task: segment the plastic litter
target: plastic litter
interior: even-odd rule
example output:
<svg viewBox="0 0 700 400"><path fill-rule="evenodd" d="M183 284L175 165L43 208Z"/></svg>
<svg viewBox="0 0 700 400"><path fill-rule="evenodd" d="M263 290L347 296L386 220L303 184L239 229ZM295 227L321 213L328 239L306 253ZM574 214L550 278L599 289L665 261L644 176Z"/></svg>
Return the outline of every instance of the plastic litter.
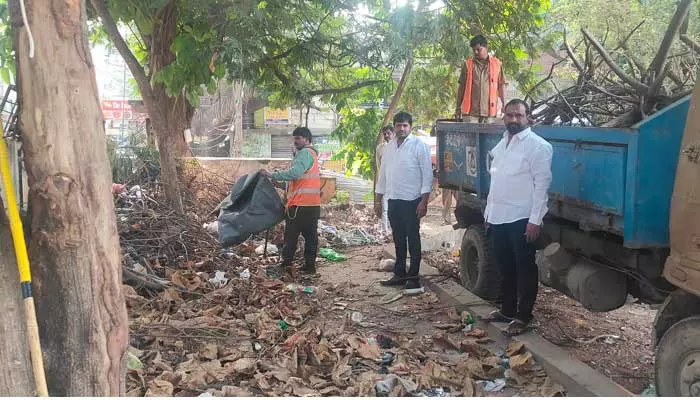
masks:
<svg viewBox="0 0 700 400"><path fill-rule="evenodd" d="M394 353L389 352L385 352L381 357L379 363L380 361L380 369L379 373L385 376L388 372L388 368L393 362L395 358L395 357Z"/></svg>
<svg viewBox="0 0 700 400"><path fill-rule="evenodd" d="M318 232L327 238L329 241L338 245L349 246L356 246L372 244L379 244L380 242L376 237L368 233L363 228L356 228L346 232L338 230L337 228L319 219Z"/></svg>
<svg viewBox="0 0 700 400"><path fill-rule="evenodd" d="M343 261L347 260L347 256L341 254L330 248L323 248L319 250L319 255L324 258L333 261Z"/></svg>
<svg viewBox="0 0 700 400"><path fill-rule="evenodd" d="M657 393L656 389L655 384L650 384L642 391L641 396L644 397L657 397Z"/></svg>
<svg viewBox="0 0 700 400"><path fill-rule="evenodd" d="M226 272L217 270L214 277L209 279L208 281L216 288L220 288L224 286L228 283L228 279L224 277Z"/></svg>
<svg viewBox="0 0 700 400"><path fill-rule="evenodd" d="M395 265L395 260L393 259L382 259L379 264L379 271L386 272L392 272Z"/></svg>
<svg viewBox="0 0 700 400"><path fill-rule="evenodd" d="M362 322L363 318L363 317L362 313L358 312L352 312L350 317L353 322L358 324Z"/></svg>
<svg viewBox="0 0 700 400"><path fill-rule="evenodd" d="M452 397L451 393L444 388L440 387L435 387L437 388L424 389L413 394L414 397Z"/></svg>
<svg viewBox="0 0 700 400"><path fill-rule="evenodd" d="M282 331L285 331L289 329L289 326L287 322L283 320L280 320L278 323L279 326Z"/></svg>
<svg viewBox="0 0 700 400"><path fill-rule="evenodd" d="M395 374L391 374L386 376L385 380L378 381L375 385L375 392L378 397L388 397L392 392L395 387L399 384L401 384L407 393L414 393L417 389L417 385L413 382L409 380L401 378Z"/></svg>
<svg viewBox="0 0 700 400"><path fill-rule="evenodd" d="M209 223L205 223L203 224L203 228L209 233L218 235L219 224L218 221L216 221Z"/></svg>
<svg viewBox="0 0 700 400"><path fill-rule="evenodd" d="M314 288L310 286L304 286L292 283L293 284L289 284L286 286L286 290L295 293L312 293L314 292Z"/></svg>
<svg viewBox="0 0 700 400"><path fill-rule="evenodd" d="M250 279L251 275L250 271L247 267L244 271L240 272L239 277L242 279L246 280Z"/></svg>
<svg viewBox="0 0 700 400"><path fill-rule="evenodd" d="M490 393L494 392L498 392L504 389L506 385L506 381L503 379L496 379L492 381L485 381L481 380L474 382L480 385L484 391Z"/></svg>
<svg viewBox="0 0 700 400"><path fill-rule="evenodd" d="M500 364L504 369L508 370L510 367L510 360L508 357L504 357L500 359Z"/></svg>
<svg viewBox="0 0 700 400"><path fill-rule="evenodd" d="M388 349L392 348L396 345L395 344L392 338L381 334L377 334L374 338L379 347L383 349Z"/></svg>
<svg viewBox="0 0 700 400"><path fill-rule="evenodd" d="M275 255L279 253L279 250L277 246L273 244L268 243L267 246L267 255ZM256 246L255 253L258 255L263 255L264 253L264 244L262 244L257 247Z"/></svg>

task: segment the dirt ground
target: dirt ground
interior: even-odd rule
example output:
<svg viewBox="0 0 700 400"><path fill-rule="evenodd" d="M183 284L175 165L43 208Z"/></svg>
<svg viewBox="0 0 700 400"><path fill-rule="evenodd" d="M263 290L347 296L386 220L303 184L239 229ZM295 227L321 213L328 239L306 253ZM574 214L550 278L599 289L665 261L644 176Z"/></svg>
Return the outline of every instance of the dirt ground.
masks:
<svg viewBox="0 0 700 400"><path fill-rule="evenodd" d="M635 303L631 300L622 307L611 312L597 313L588 311L577 302L555 290L541 285L534 313L535 317L534 330L548 340L564 348L577 358L599 371L632 392L638 394L654 381L654 350L651 345L651 333L656 311L648 305ZM424 255L424 259L443 273L459 282L459 259L444 251L435 251ZM440 197L433 200L433 204L425 223L435 227L443 223L440 213Z"/></svg>
<svg viewBox="0 0 700 400"><path fill-rule="evenodd" d="M566 349L579 359L601 372L632 392L639 394L650 384L654 382L654 351L651 344L653 322L656 312L647 305L630 302L617 310L603 313L596 313L588 311L575 301L552 289L541 285L535 311L536 324L534 330L548 340Z"/></svg>
<svg viewBox="0 0 700 400"><path fill-rule="evenodd" d="M389 304L383 304L388 293L396 293L396 289L386 288L379 285L379 281L388 277L390 273L378 271L378 265L382 250L380 246L349 249L344 252L349 258L346 262L337 263L325 262L319 266L320 282L333 285L336 295L342 295L342 304L347 304L346 309L336 311L335 318L342 318L343 313L354 313L360 322L358 328L367 338L378 335L392 335L414 343L420 343L422 349L429 348L425 352L426 360L436 360L451 369L457 368L455 361L460 357L460 353L441 344L446 338L455 344L467 337L463 332L447 333L444 327L454 323L453 316L456 312L454 307L443 304L434 293L428 292L418 296L405 296ZM541 367L533 363L532 372L527 378L523 377L519 385L509 380L505 390L494 393L483 393L487 396L536 396L551 395L564 389L548 379ZM506 338L493 338L484 346L493 353L506 349L508 344ZM504 369L488 371L496 378L503 376Z"/></svg>

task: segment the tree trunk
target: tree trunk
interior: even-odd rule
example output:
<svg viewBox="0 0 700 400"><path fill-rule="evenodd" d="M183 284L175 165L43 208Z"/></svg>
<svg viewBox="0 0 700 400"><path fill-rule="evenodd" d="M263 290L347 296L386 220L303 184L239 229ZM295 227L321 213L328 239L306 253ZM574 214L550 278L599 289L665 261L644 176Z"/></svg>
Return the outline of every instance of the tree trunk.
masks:
<svg viewBox="0 0 700 400"><path fill-rule="evenodd" d="M157 138L161 165L161 181L165 188L165 193L169 203L179 213L183 212L181 192L178 179L176 157L183 157L190 153L184 137L184 131L189 125L190 112L185 97L181 94L174 98L167 96L165 86L161 83L152 83L122 37L114 19L109 12L104 0L90 0L102 20L103 26L116 48L124 59L139 87L143 100L149 111L153 130ZM151 77L175 60L175 56L170 50L176 34L177 3L171 0L156 12L153 32L149 36L149 70Z"/></svg>
<svg viewBox="0 0 700 400"><path fill-rule="evenodd" d="M173 97L167 96L165 84L153 82L152 88L153 102L151 107L154 129L158 138L161 168L161 181L165 189L166 196L172 208L178 213L183 214L183 207L176 158L186 156L189 152L183 133L188 126L188 116L187 102L183 94ZM172 0L156 12L156 20L161 23L155 25L151 38L149 60L153 75L175 61L175 56L170 50L176 35L177 25L177 2Z"/></svg>
<svg viewBox="0 0 700 400"><path fill-rule="evenodd" d="M168 97L165 92L165 88L161 85L153 88L155 100L151 108L151 114L153 129L157 139L157 145L159 152L160 167L161 171L160 180L164 188L166 199L175 212L184 214L181 191L177 169L177 157L185 156L188 152L188 148L184 138L184 132L187 124L183 97L174 98ZM177 102L178 98L180 100L178 108ZM176 115L179 110L180 114Z"/></svg>
<svg viewBox="0 0 700 400"><path fill-rule="evenodd" d="M28 56L29 42L26 30L15 27L16 34L18 94L20 101L20 124L30 189L29 198L32 213L29 251L49 392L53 396L119 396L124 393L125 353L128 342L128 322L125 301L122 291L119 247L111 188L110 168L106 152L106 140L98 98L94 67L87 39L85 0L24 0L36 47L34 59Z"/></svg>
<svg viewBox="0 0 700 400"><path fill-rule="evenodd" d="M233 98L232 117L230 131L230 144L231 142L230 153L230 157L242 157L243 143L243 107L244 85L243 81L238 80L233 82L232 87Z"/></svg>
<svg viewBox="0 0 700 400"><path fill-rule="evenodd" d="M3 305L3 317L0 321L0 361L0 396L4 397L17 396L36 396L27 341L27 335L21 293L19 286L19 276L11 234L8 221L4 211L2 198L0 196L0 301Z"/></svg>

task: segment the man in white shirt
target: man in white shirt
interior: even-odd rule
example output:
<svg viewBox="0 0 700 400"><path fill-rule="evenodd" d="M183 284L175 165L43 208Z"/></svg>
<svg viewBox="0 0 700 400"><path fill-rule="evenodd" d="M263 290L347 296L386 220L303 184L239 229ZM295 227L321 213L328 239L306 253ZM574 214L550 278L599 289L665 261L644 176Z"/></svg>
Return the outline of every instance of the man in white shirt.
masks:
<svg viewBox="0 0 700 400"><path fill-rule="evenodd" d="M394 129L392 125L385 125L381 131L384 141L377 146L375 151L376 163L376 167L379 174L381 168L381 164L383 153L387 143L393 139L394 133ZM380 202L382 208L381 219L382 232L384 236L388 236L389 232L388 209L387 199L388 198L384 197L382 202Z"/></svg>
<svg viewBox="0 0 700 400"><path fill-rule="evenodd" d="M514 336L525 332L533 317L532 313L538 290L538 269L535 262L535 247L534 242L539 236L544 217L547 212L548 191L552 178L551 168L552 146L529 128L529 106L520 99L513 99L505 106L504 121L507 129L502 140L490 151L493 158L490 169L491 183L484 217L493 248L495 259L501 270L503 301L500 311L495 311L485 319L493 321L508 322L507 334Z"/></svg>
<svg viewBox="0 0 700 400"><path fill-rule="evenodd" d="M430 148L428 144L411 134L412 116L403 111L396 114L393 119L395 136L385 147L376 189L376 194L380 204L385 196L388 200L388 217L392 230L396 253L396 258L393 277L380 283L385 286L404 286L407 294L415 294L424 292L419 280L419 272L421 257L420 219L427 214L427 206L432 187L433 176L432 172ZM407 275L406 268L407 249L410 253L410 268Z"/></svg>

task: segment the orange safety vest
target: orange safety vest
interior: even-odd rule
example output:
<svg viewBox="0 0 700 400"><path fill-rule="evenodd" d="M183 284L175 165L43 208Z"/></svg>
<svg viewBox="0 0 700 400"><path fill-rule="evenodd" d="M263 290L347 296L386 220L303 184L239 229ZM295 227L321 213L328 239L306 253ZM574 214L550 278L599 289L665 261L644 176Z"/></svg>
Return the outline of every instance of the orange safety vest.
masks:
<svg viewBox="0 0 700 400"><path fill-rule="evenodd" d="M497 113L498 84L501 68L501 62L495 57L489 55L489 69L488 74L489 80L488 84L489 88L488 93L489 100L488 115L490 117L495 117ZM461 108L464 115L469 115L471 108L472 80L473 80L473 58L466 59L467 75L464 95Z"/></svg>
<svg viewBox="0 0 700 400"><path fill-rule="evenodd" d="M311 151L313 158L313 164L300 178L289 182L287 189L287 207L298 206L320 206L321 202L321 185L320 172L317 153L313 148L308 147Z"/></svg>

